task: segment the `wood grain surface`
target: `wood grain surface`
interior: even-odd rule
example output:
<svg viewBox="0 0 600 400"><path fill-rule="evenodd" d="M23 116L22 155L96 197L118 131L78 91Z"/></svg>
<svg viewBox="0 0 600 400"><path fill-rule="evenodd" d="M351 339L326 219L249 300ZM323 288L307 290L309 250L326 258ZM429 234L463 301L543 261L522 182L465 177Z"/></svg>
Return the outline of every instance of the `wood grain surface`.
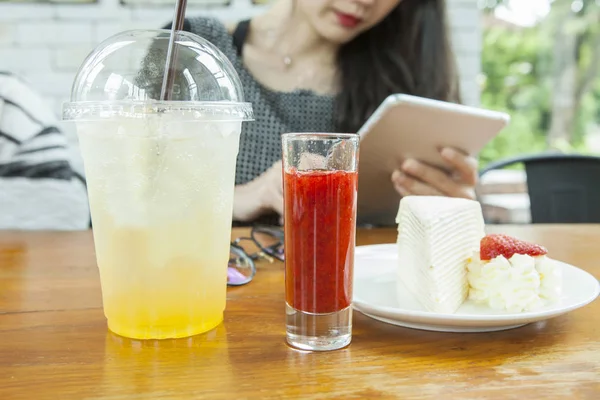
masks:
<svg viewBox="0 0 600 400"><path fill-rule="evenodd" d="M247 286L229 289L225 322L209 333L186 339L157 341L137 341L116 336L107 330L101 306L101 295L91 232L0 232L0 399L267 399L290 398L315 399L542 399L600 399L600 301L560 317L508 331L479 334L440 333L408 329L382 323L355 312L353 342L348 348L328 353L301 352L287 347L284 340L283 263L261 263L255 280ZM549 225L545 226L493 226L488 231L503 232L546 245L552 257L575 265L600 278L600 225ZM395 230L358 230L358 245L395 242ZM245 232L234 229L233 237Z"/></svg>

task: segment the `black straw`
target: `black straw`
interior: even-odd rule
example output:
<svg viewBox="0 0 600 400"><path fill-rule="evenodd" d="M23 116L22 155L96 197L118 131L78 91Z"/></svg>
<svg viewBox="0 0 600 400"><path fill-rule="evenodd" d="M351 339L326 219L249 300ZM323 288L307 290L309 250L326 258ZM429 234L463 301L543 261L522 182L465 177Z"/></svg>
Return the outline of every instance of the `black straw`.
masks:
<svg viewBox="0 0 600 400"><path fill-rule="evenodd" d="M177 57L176 50L174 46L175 38L178 31L182 31L183 29L187 4L187 0L177 0L175 10L167 52L166 61L160 100L167 101L172 99L172 95L175 76L175 62Z"/></svg>

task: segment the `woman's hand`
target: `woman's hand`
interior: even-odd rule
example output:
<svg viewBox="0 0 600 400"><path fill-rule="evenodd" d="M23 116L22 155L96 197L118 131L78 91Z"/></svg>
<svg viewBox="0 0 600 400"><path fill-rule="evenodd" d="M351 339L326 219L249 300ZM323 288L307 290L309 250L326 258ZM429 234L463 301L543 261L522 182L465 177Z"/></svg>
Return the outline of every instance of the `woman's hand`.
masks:
<svg viewBox="0 0 600 400"><path fill-rule="evenodd" d="M451 148L443 148L441 152L442 157L452 169L452 173L449 174L437 168L425 164L413 159L407 159L402 165L400 169L395 171L392 175L392 181L396 190L403 196L414 195L424 195L458 197L471 199L475 199L475 192L474 188L477 182L478 174L478 164L476 159Z"/></svg>
<svg viewBox="0 0 600 400"><path fill-rule="evenodd" d="M243 185L239 185L235 187L234 197L233 220L245 222L251 221L264 214L275 211L279 216L283 215L283 191L282 168L282 162L278 161L257 178Z"/></svg>

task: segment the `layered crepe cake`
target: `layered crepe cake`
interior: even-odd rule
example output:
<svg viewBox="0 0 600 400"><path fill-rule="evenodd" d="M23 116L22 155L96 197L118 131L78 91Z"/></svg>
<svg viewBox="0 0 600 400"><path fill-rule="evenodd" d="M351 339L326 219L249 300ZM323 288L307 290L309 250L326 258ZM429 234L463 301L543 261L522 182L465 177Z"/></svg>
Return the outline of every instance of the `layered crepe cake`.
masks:
<svg viewBox="0 0 600 400"><path fill-rule="evenodd" d="M481 205L476 201L464 199L432 196L406 196L401 201L396 221L398 225L398 241L397 291L400 302L407 290L425 310L436 313L453 314L468 299L492 309L513 312L533 311L549 303L560 300L562 289L562 268L560 264L547 256L547 250L541 246L502 234L485 235Z"/></svg>
<svg viewBox="0 0 600 400"><path fill-rule="evenodd" d="M432 196L406 196L401 201L396 221L398 225L398 270L397 289L399 293L408 290L426 310L438 313L454 313L467 298L469 291L466 263L479 249L480 240L485 236L481 205L476 201L464 199Z"/></svg>

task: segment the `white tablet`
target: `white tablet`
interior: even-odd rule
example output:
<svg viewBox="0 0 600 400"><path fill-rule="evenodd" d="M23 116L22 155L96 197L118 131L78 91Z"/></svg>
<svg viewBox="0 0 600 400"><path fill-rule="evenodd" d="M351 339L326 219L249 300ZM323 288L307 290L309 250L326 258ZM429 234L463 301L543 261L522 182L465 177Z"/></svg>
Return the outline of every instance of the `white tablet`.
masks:
<svg viewBox="0 0 600 400"><path fill-rule="evenodd" d="M450 168L441 157L439 150L444 147L452 147L474 156L510 122L510 116L505 113L402 94L390 95L377 109L358 133L361 137L359 165L358 220L359 224L394 225L400 197L391 184L391 174L407 158L414 158L442 169Z"/></svg>

